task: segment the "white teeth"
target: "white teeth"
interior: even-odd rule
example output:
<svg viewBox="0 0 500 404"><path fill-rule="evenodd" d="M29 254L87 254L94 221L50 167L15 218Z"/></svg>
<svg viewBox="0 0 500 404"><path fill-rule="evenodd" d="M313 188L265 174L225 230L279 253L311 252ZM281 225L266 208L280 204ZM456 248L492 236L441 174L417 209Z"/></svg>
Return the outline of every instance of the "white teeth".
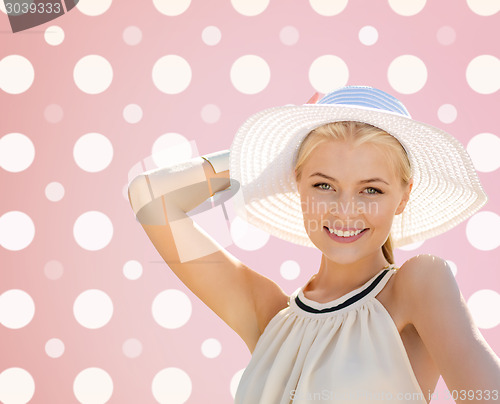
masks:
<svg viewBox="0 0 500 404"><path fill-rule="evenodd" d="M352 237L352 236L360 234L362 231L363 230L351 231L347 231L337 230L329 228L330 233L333 233L338 236L343 237Z"/></svg>

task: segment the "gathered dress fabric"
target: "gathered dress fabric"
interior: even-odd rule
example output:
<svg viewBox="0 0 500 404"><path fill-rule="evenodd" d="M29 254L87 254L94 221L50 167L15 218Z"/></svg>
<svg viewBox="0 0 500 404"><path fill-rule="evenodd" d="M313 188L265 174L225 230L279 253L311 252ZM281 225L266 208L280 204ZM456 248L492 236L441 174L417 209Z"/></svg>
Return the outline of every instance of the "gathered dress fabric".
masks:
<svg viewBox="0 0 500 404"><path fill-rule="evenodd" d="M397 328L389 313L376 297L397 269L392 265L383 269L360 287L328 303L319 303L306 298L303 292L304 286L297 289L289 298L288 305L273 317L258 340L249 363L242 375L235 397L235 404L303 404L315 402L344 403L407 402L426 404L426 400L416 378Z"/></svg>

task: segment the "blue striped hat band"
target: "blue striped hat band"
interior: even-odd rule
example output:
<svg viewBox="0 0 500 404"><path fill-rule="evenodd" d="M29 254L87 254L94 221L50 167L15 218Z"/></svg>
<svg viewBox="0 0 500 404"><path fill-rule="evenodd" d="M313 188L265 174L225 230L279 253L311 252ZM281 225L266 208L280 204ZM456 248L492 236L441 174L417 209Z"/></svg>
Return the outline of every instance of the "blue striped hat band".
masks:
<svg viewBox="0 0 500 404"><path fill-rule="evenodd" d="M411 118L410 114L402 103L397 99L389 94L375 88L364 86L346 86L325 95L317 104L342 105L348 105L373 108L395 113Z"/></svg>

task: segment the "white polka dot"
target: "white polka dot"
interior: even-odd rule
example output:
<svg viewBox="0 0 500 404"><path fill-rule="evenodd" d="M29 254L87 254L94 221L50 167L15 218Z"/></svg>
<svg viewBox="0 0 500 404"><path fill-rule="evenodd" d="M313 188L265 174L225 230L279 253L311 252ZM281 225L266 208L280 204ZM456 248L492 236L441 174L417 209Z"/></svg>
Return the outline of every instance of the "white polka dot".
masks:
<svg viewBox="0 0 500 404"><path fill-rule="evenodd" d="M161 92L168 94L177 94L183 92L190 84L192 76L191 68L188 62L183 58L177 55L166 55L157 60L153 67L152 76L154 84Z"/></svg>
<svg viewBox="0 0 500 404"><path fill-rule="evenodd" d="M55 46L60 45L64 40L65 36L64 32L62 28L58 26L50 26L45 30L44 37L45 41L50 45Z"/></svg>
<svg viewBox="0 0 500 404"><path fill-rule="evenodd" d="M488 133L482 133L474 136L467 144L467 151L471 157L475 168L481 172L491 172L500 168L500 138L494 134Z"/></svg>
<svg viewBox="0 0 500 404"><path fill-rule="evenodd" d="M20 172L26 170L33 163L35 156L35 148L30 138L23 134L19 133L10 133L0 138L0 167L9 172Z"/></svg>
<svg viewBox="0 0 500 404"><path fill-rule="evenodd" d="M398 249L400 249L406 251L410 251L415 250L419 248L423 245L424 241L419 241L421 242L417 242L413 243L398 247Z"/></svg>
<svg viewBox="0 0 500 404"><path fill-rule="evenodd" d="M412 94L417 92L423 88L427 80L427 68L423 61L417 57L412 55L403 55L394 59L391 63L388 69L388 79L391 86L400 93L405 94Z"/></svg>
<svg viewBox="0 0 500 404"><path fill-rule="evenodd" d="M10 94L19 94L28 90L33 83L35 75L33 66L27 58L19 55L9 55L0 60L0 89Z"/></svg>
<svg viewBox="0 0 500 404"><path fill-rule="evenodd" d="M481 16L490 16L496 14L500 9L500 0L467 0L467 3L470 9L475 13Z"/></svg>
<svg viewBox="0 0 500 404"><path fill-rule="evenodd" d="M75 222L73 229L73 234L76 241L79 246L86 250L95 251L105 248L110 242L113 236L113 225L108 216L101 212L97 211L88 211L79 216Z"/></svg>
<svg viewBox="0 0 500 404"><path fill-rule="evenodd" d="M244 250L251 251L257 250L261 248L268 242L270 235L262 230L250 224L238 217L236 217L231 223L230 230L232 238L235 244L240 248Z"/></svg>
<svg viewBox="0 0 500 404"><path fill-rule="evenodd" d="M212 46L217 45L220 41L222 36L221 32L219 28L215 26L208 26L203 30L202 35L202 39L204 43L210 46Z"/></svg>
<svg viewBox="0 0 500 404"><path fill-rule="evenodd" d="M349 77L349 71L347 65L342 59L334 55L323 55L314 60L309 69L309 81L316 91L323 93L327 93L335 89L346 85Z"/></svg>
<svg viewBox="0 0 500 404"><path fill-rule="evenodd" d="M126 122L133 124L137 123L141 120L143 116L143 112L141 107L139 105L135 104L129 104L124 108L123 112L123 116Z"/></svg>
<svg viewBox="0 0 500 404"><path fill-rule="evenodd" d="M271 75L270 69L266 61L260 57L255 55L244 55L236 60L231 66L230 77L233 86L239 91L244 94L255 94L264 90L269 83Z"/></svg>
<svg viewBox="0 0 500 404"><path fill-rule="evenodd" d="M202 108L201 113L202 120L207 123L215 123L220 120L221 112L218 106L211 104L207 104Z"/></svg>
<svg viewBox="0 0 500 404"><path fill-rule="evenodd" d="M96 289L90 289L81 293L75 300L73 307L73 311L75 318L79 324L88 329L97 329L106 325L110 320L113 314L113 304L111 298L103 291Z"/></svg>
<svg viewBox="0 0 500 404"><path fill-rule="evenodd" d="M237 389L242 376L245 370L245 368L242 369L235 373L231 379L230 384L230 392L234 400L236 393Z"/></svg>
<svg viewBox="0 0 500 404"><path fill-rule="evenodd" d="M181 369L173 367L166 368L158 372L153 379L152 386L152 392L157 402L161 403L176 404L182 404L186 402L191 395L192 389L192 383L188 374Z"/></svg>
<svg viewBox="0 0 500 404"><path fill-rule="evenodd" d="M9 289L0 295L0 323L4 326L10 329L17 329L27 326L32 320L35 313L35 305L33 300L29 294L22 290L16 289Z"/></svg>
<svg viewBox="0 0 500 404"><path fill-rule="evenodd" d="M417 14L422 11L426 4L426 0L389 0L389 4L393 11L400 15L405 16L412 16Z"/></svg>
<svg viewBox="0 0 500 404"><path fill-rule="evenodd" d="M468 300L467 304L475 323L479 328L486 329L494 328L500 324L500 310L497 309L500 307L500 294L493 290L487 289L482 289L472 294Z"/></svg>
<svg viewBox="0 0 500 404"><path fill-rule="evenodd" d="M439 107L438 112L438 117L441 122L446 123L451 123L455 121L457 117L457 112L456 107L450 104L444 104Z"/></svg>
<svg viewBox="0 0 500 404"><path fill-rule="evenodd" d="M129 260L131 261L127 261L123 267L123 272L125 277L130 280L136 280L140 278L142 276L143 270L141 263L135 260Z"/></svg>
<svg viewBox="0 0 500 404"><path fill-rule="evenodd" d="M216 339L214 338L210 338L205 340L202 344L201 349L203 355L208 358L214 358L220 355L222 347L220 342Z"/></svg>
<svg viewBox="0 0 500 404"><path fill-rule="evenodd" d="M376 28L372 26L364 26L359 32L359 39L361 43L367 46L370 46L375 44L378 40L378 32Z"/></svg>
<svg viewBox="0 0 500 404"><path fill-rule="evenodd" d="M55 260L51 260L45 264L44 269L45 276L49 279L54 280L56 280L62 277L64 270L63 266L59 261Z"/></svg>
<svg viewBox="0 0 500 404"><path fill-rule="evenodd" d="M152 149L152 158L157 167L160 167L173 164L187 160L192 157L192 149L188 140L180 134L176 133L167 133L160 136L154 143Z"/></svg>
<svg viewBox="0 0 500 404"><path fill-rule="evenodd" d="M140 356L142 352L143 347L141 342L134 338L130 338L132 339L128 339L123 343L122 348L122 350L125 356L129 358L135 358Z"/></svg>
<svg viewBox="0 0 500 404"><path fill-rule="evenodd" d="M142 32L139 27L133 26L128 26L123 32L123 39L126 44L132 46L134 46L140 43L142 39Z"/></svg>
<svg viewBox="0 0 500 404"><path fill-rule="evenodd" d="M442 45L450 45L455 42L456 37L456 33L454 29L451 27L447 26L443 26L438 30L437 34L437 38L438 42Z"/></svg>
<svg viewBox="0 0 500 404"><path fill-rule="evenodd" d="M99 55L87 55L79 60L74 67L73 76L75 83L80 90L88 94L98 94L103 92L110 86L113 79L113 70L111 64L103 57ZM82 1L77 4L85 4L85 1Z"/></svg>
<svg viewBox="0 0 500 404"><path fill-rule="evenodd" d="M64 114L64 112L61 106L56 104L50 104L45 108L44 112L44 116L47 121L51 123L56 123L60 122L63 118Z"/></svg>
<svg viewBox="0 0 500 404"><path fill-rule="evenodd" d="M246 16L255 16L265 11L269 4L269 0L231 0L231 3L235 10L239 13Z"/></svg>
<svg viewBox="0 0 500 404"><path fill-rule="evenodd" d="M293 280L297 278L299 276L300 272L300 266L296 261L290 260L286 260L288 261L283 262L280 267L280 273L283 278L289 280Z"/></svg>
<svg viewBox="0 0 500 404"><path fill-rule="evenodd" d="M446 261L450 267L451 270L454 276L458 275L457 274L457 266L454 262L450 260L446 260Z"/></svg>
<svg viewBox="0 0 500 404"><path fill-rule="evenodd" d="M466 78L469 85L473 90L481 94L490 94L494 93L500 89L500 60L494 56L490 55L480 55L473 59L468 65L466 71Z"/></svg>
<svg viewBox="0 0 500 404"><path fill-rule="evenodd" d="M53 339L48 340L46 344L45 345L45 350L47 355L52 358L58 358L62 356L64 352L65 348L64 344L61 340L56 338L51 338Z"/></svg>
<svg viewBox="0 0 500 404"><path fill-rule="evenodd" d="M333 1L323 0L309 0L310 4L314 11L323 16L333 16L339 14L344 10L348 3L348 0L337 0Z"/></svg>
<svg viewBox="0 0 500 404"><path fill-rule="evenodd" d="M63 198L65 194L65 190L62 184L61 184L57 182L51 182L46 186L45 190L45 194L48 200L55 202L59 201Z"/></svg>
<svg viewBox="0 0 500 404"><path fill-rule="evenodd" d="M106 12L109 8L111 6L112 0L86 0L84 1L79 1L76 7L84 14L88 16L97 16L102 14Z"/></svg>
<svg viewBox="0 0 500 404"><path fill-rule="evenodd" d="M293 45L297 43L299 39L299 32L295 27L291 26L286 26L281 29L279 36L282 43L289 46Z"/></svg>
<svg viewBox="0 0 500 404"><path fill-rule="evenodd" d="M73 156L76 163L82 170L93 173L101 171L107 168L113 159L113 146L109 139L103 135L98 133L89 133L80 137L75 144L73 150Z"/></svg>
<svg viewBox="0 0 500 404"><path fill-rule="evenodd" d="M29 246L33 240L35 235L35 226L31 218L23 212L19 211L9 211L0 217L0 245L4 248L11 251L19 251Z"/></svg>
<svg viewBox="0 0 500 404"><path fill-rule="evenodd" d="M104 404L111 398L113 391L113 381L109 374L103 369L94 367L90 367L81 371L76 377L73 384L73 392L78 401L82 404Z"/></svg>
<svg viewBox="0 0 500 404"><path fill-rule="evenodd" d="M191 0L153 0L153 3L156 9L161 13L168 16L177 16L185 12L190 6Z"/></svg>
<svg viewBox="0 0 500 404"><path fill-rule="evenodd" d="M187 323L191 316L192 310L192 306L191 302L184 292L174 289L168 289L158 294L155 298L152 305L152 312L154 320L161 326L165 328L172 329L180 328Z"/></svg>
<svg viewBox="0 0 500 404"><path fill-rule="evenodd" d="M468 240L472 246L482 251L490 251L500 246L500 232L497 230L500 226L500 216L494 212L486 211L482 211L472 216L467 222L466 229L466 235Z"/></svg>
<svg viewBox="0 0 500 404"><path fill-rule="evenodd" d="M33 378L29 372L24 369L16 367L12 367L4 370L0 375L0 402L7 404L24 404L29 402L33 397L35 390L35 383Z"/></svg>

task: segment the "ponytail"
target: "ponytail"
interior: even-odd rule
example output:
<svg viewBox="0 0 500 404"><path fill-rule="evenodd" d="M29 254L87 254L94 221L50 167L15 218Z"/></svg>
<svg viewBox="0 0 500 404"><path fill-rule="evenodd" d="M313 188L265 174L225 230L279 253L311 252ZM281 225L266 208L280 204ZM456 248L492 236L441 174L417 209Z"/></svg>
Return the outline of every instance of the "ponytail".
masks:
<svg viewBox="0 0 500 404"><path fill-rule="evenodd" d="M389 236L386 241L382 247L382 251L385 258L390 264L394 264L393 250L392 243L391 235L389 233Z"/></svg>

